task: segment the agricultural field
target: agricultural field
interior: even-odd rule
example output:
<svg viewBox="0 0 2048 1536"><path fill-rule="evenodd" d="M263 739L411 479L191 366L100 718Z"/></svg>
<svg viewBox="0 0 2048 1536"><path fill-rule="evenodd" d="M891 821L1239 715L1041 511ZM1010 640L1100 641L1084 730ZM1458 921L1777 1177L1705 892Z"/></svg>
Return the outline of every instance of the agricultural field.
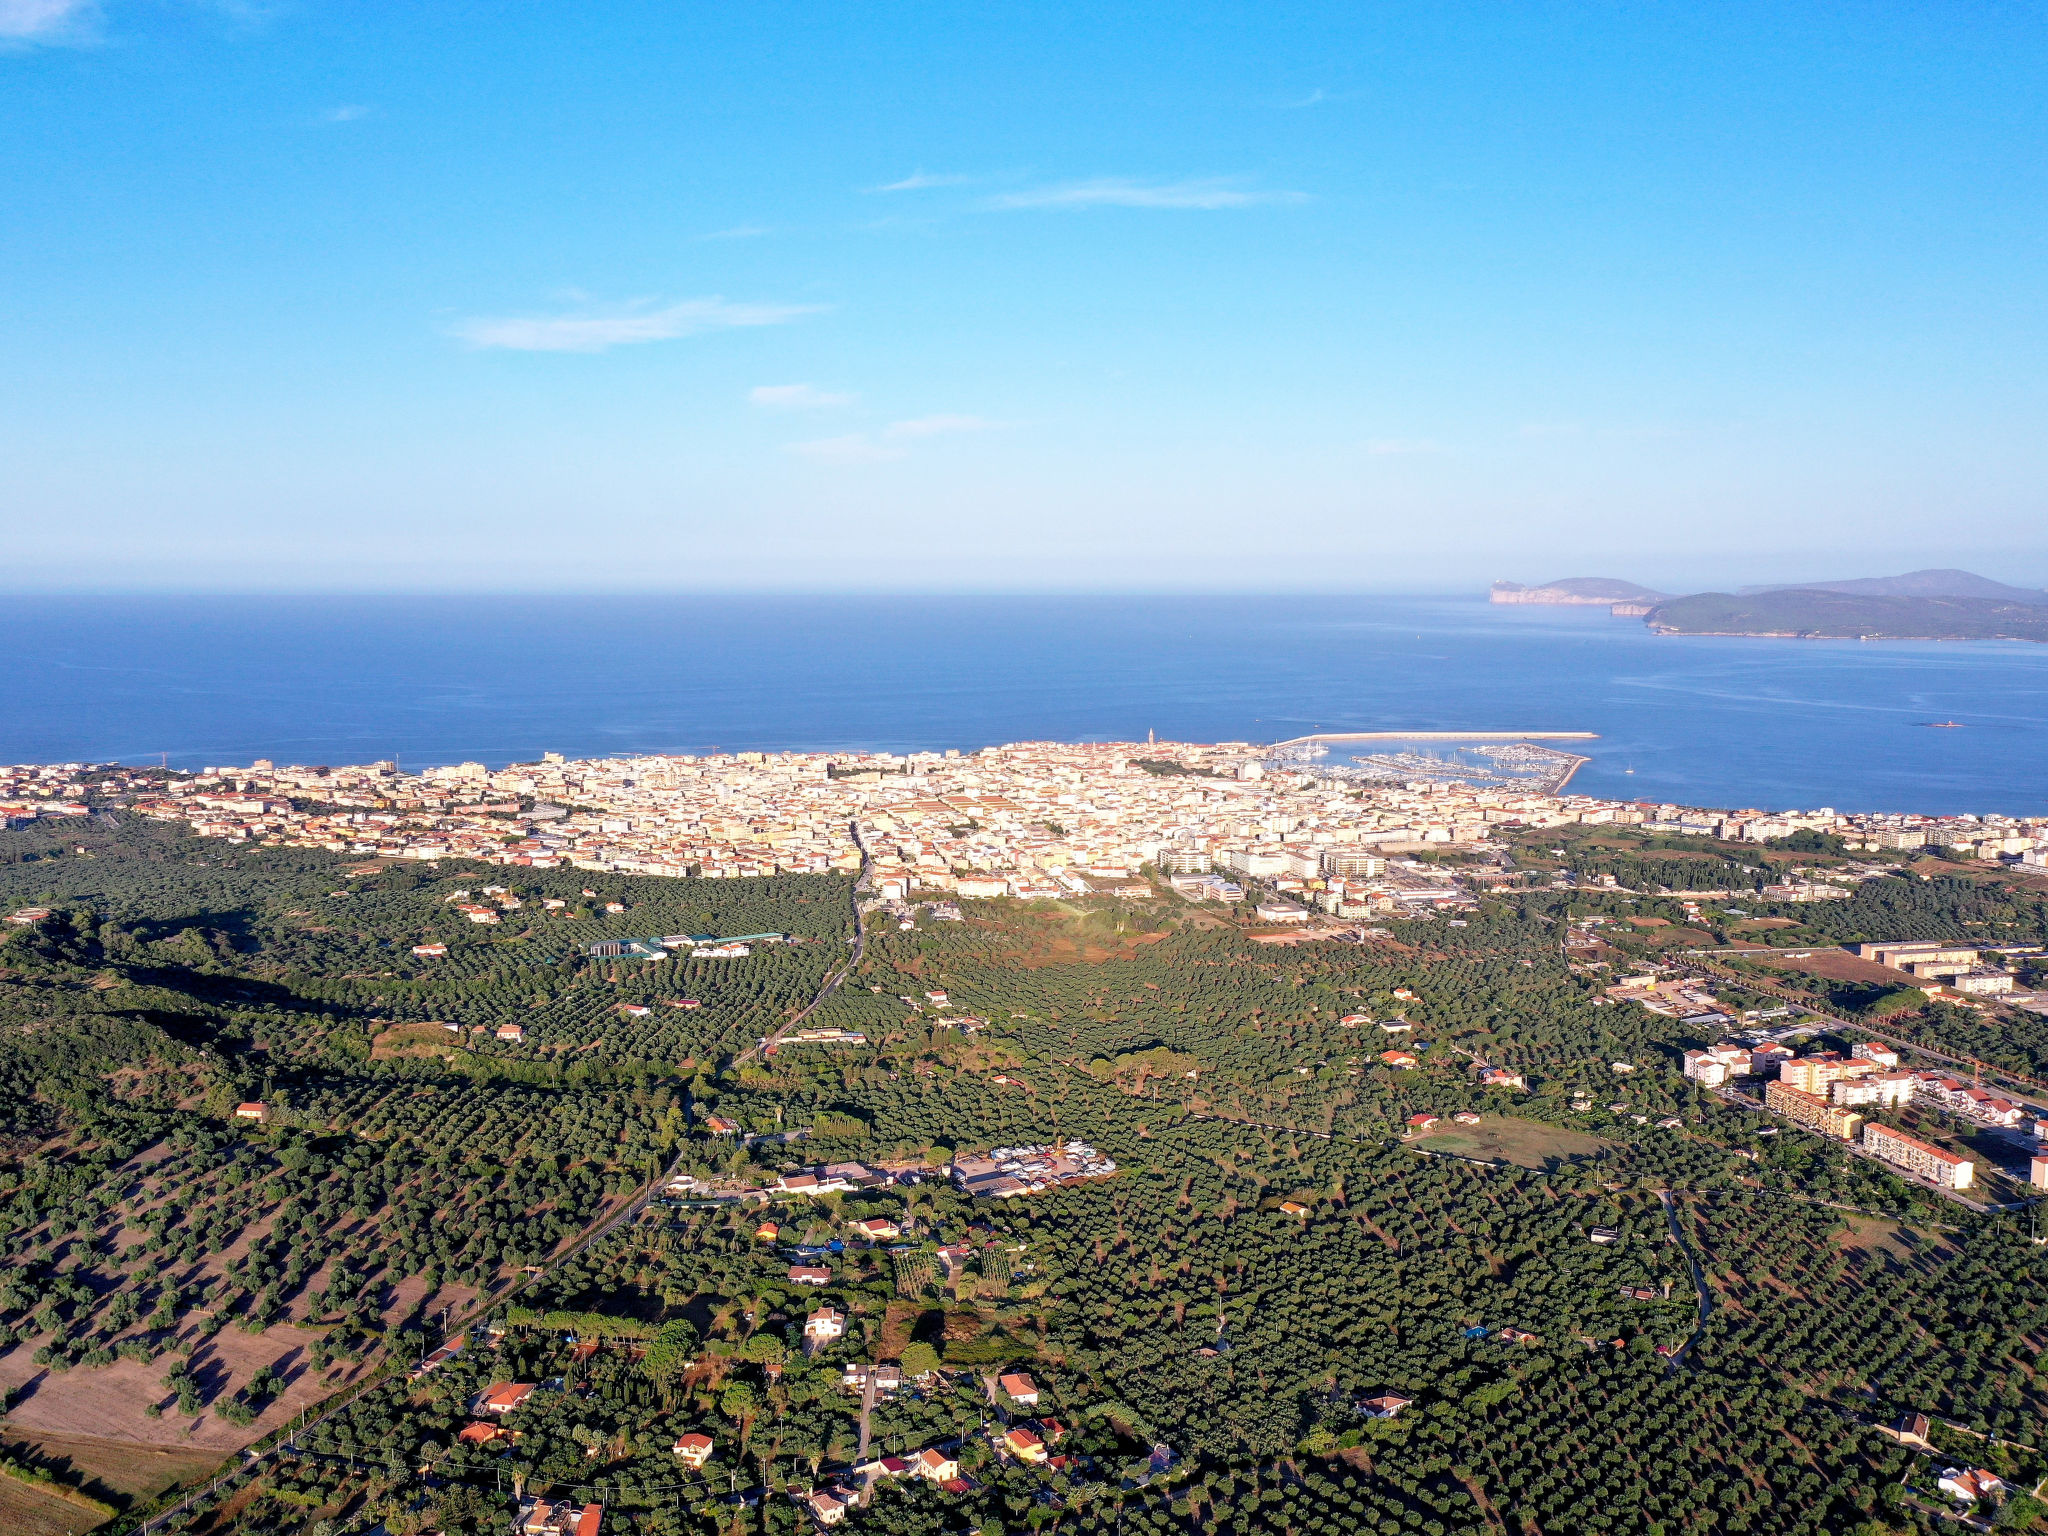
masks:
<svg viewBox="0 0 2048 1536"><path fill-rule="evenodd" d="M2014 1221L1976 1217L1816 1138L1784 1136L1679 1077L1680 1021L1619 1005L1565 960L1562 919L1605 897L1516 890L1452 924L1393 919L1380 939L1273 946L1176 903L962 901L963 922L870 920L862 962L806 1022L860 1032L862 1042L753 1048L801 1009L848 951L857 896L844 876L699 881L357 862L94 825L80 854L0 862L5 897L54 911L0 937L0 1106L8 1235L0 1287L6 1455L132 1517L319 1404L359 1394L174 1525L189 1532L324 1536L354 1529L503 1533L513 1489L602 1503L607 1534L796 1533L814 1520L796 1500L869 1458L945 1451L958 1483L884 1475L850 1532L1481 1533L1889 1533L1924 1530L1917 1455L1873 1427L1923 1412L2003 1443L1975 1454L2023 1487L2039 1477L2048 1256ZM1012 1200L971 1199L944 1176L954 1155L1077 1138L1116 1162L1115 1175ZM742 961L591 959L607 936L785 933ZM817 1196L784 1190L783 1177L821 1164L889 1171ZM452 919L451 895L502 885L499 925ZM868 1412L850 1382L878 1362L901 1370ZM1522 1073L1526 1092L1481 1087L1475 1060ZM50 1495L1 1486L30 1530ZM476 1402L509 1382L532 1388L498 1418ZM1678 915L1655 910L1628 929L1668 943ZM702 1435L703 1465L678 1460L676 1439ZM1036 1403L1000 1385L1026 1372Z"/></svg>

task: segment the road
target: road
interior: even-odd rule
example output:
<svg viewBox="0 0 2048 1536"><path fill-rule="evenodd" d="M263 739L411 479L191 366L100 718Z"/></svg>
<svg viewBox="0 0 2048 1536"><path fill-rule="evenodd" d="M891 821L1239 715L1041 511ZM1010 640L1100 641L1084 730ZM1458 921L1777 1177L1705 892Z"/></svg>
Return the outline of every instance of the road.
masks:
<svg viewBox="0 0 2048 1536"><path fill-rule="evenodd" d="M1938 1195L1979 1215L2024 1208L2025 1202L1991 1206L1971 1200L1957 1191L1938 1184L1865 1150L1859 1143L1842 1141L1774 1114L1762 1103L1725 1086L1709 1090L1726 1102L1771 1119L1783 1128L1818 1137L1908 1183Z"/></svg>
<svg viewBox="0 0 2048 1536"><path fill-rule="evenodd" d="M1825 1013L1814 1006L1811 998L1790 992L1755 978L1736 976L1699 951L1686 951L1698 969L1707 973L1706 977L1766 994L1797 1005L1822 1025L1858 1031L1872 1036L1902 1051L1908 1051L2003 1082L2022 1085L2025 1091L2048 1092L2048 1085L2020 1074L1985 1065L1976 1059L1957 1056L1889 1034L1865 1021L1847 1019Z"/></svg>
<svg viewBox="0 0 2048 1536"><path fill-rule="evenodd" d="M619 1208L595 1221L582 1235L503 1291L480 1295L465 1314L444 1326L443 1337L451 1337L471 1326L487 1312L507 1302L562 1265L638 1218L658 1191L677 1175L695 1147L685 1142L671 1163ZM805 1008L768 1038L774 1044L803 1021L831 995L860 962L864 952L866 932L857 897L870 878L870 857L855 823L849 828L862 856L861 871L855 885L855 934L849 959L827 977ZM243 1452L239 1461L210 1481L207 1487L134 1527L135 1536L147 1536L211 1498L226 1478L253 1470L290 1443L291 1436L258 1450ZM308 1411L309 1417L293 1429L292 1436L311 1430L344 1412L361 1394L389 1375L373 1373ZM756 1046L735 1060L734 1066L754 1053Z"/></svg>
<svg viewBox="0 0 2048 1536"><path fill-rule="evenodd" d="M810 1002L799 1012L767 1036L732 1059L728 1067L736 1068L764 1050L776 1048L793 1031L803 1024L839 987L860 964L864 956L867 932L859 898L868 887L871 875L872 857L863 840L858 823L849 823L849 833L861 856L860 871L853 888L855 929L848 958L842 966L829 974Z"/></svg>
<svg viewBox="0 0 2048 1536"><path fill-rule="evenodd" d="M1702 1268L1678 1225L1672 1190L1658 1190L1671 1235L1686 1260L1698 1298L1698 1309L1695 1329L1688 1339L1670 1358L1670 1367L1674 1371L1685 1362L1686 1357L1703 1335L1711 1309L1711 1294L1707 1286Z"/></svg>

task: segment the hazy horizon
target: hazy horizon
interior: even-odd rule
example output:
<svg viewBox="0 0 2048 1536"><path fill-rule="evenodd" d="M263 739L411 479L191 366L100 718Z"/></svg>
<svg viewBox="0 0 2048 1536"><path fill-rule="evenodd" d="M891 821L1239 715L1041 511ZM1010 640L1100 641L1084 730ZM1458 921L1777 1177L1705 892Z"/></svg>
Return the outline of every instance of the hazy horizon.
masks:
<svg viewBox="0 0 2048 1536"><path fill-rule="evenodd" d="M10 584L0 577L0 599L110 599L114 598L291 600L305 598L419 600L503 597L744 599L751 598L945 599L1130 598L1394 597L1484 601L1493 582L1513 582L1532 587L1555 581L1584 578L1619 578L1674 596L1903 575L1904 569L1814 571L1795 577L1755 574L1708 582L1601 569L1553 572L1545 577L1521 573L1454 580L1366 583L1229 584L1222 581L1151 585L1083 584L861 585L784 585L727 583L716 586L622 579L610 584L482 584L466 586L351 585L324 583L310 575L302 582L278 581L268 585L74 585L43 587ZM2048 590L2048 583L2006 575L1990 578L2012 586Z"/></svg>

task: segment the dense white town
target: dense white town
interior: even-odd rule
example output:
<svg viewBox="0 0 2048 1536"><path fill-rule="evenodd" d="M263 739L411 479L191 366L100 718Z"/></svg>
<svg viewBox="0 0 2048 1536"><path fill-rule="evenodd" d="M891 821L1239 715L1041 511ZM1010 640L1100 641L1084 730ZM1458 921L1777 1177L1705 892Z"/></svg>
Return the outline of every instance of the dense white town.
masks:
<svg viewBox="0 0 2048 1536"><path fill-rule="evenodd" d="M2048 818L1716 810L1433 780L1360 784L1330 779L1310 767L1271 762L1252 744L1030 743L989 747L973 753L753 753L566 760L558 754L497 770L471 762L406 774L390 762L338 768L256 763L189 774L81 763L0 768L0 816L7 824L88 815L90 805L118 795L138 814L185 822L200 836L408 859L470 858L504 865L674 876L732 877L858 869L865 843L876 893L901 898L913 887L971 897L1044 897L1127 888L1145 864L1185 881L1185 895L1230 897L1233 875L1254 877L1282 898L1266 917L1307 916L1311 906L1345 917L1456 899L1448 881L1427 878L1406 856L1432 850L1485 849L1498 828L1608 823L1757 843L1811 828L1873 851L1939 846L1958 856L2048 864ZM1767 893L1783 899L1826 899L1841 887L1814 879Z"/></svg>

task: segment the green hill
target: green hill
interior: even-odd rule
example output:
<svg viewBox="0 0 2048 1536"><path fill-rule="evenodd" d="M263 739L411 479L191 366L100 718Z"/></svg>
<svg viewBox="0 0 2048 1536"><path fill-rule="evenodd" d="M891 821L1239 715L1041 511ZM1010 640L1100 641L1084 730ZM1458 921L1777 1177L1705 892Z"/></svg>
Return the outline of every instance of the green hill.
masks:
<svg viewBox="0 0 2048 1536"><path fill-rule="evenodd" d="M1790 589L1754 594L1701 593L1656 604L1645 618L1652 631L1668 634L1723 634L1807 638L1898 638L1956 640L2011 639L2048 642L2048 609L2036 604L1981 597L1923 597L1849 593L1817 589Z"/></svg>
<svg viewBox="0 0 2048 1536"><path fill-rule="evenodd" d="M1992 599L2032 605L2048 605L2048 591L2009 585L1958 568L1923 569L1893 577L1774 584L1739 589L1739 595L1796 590L1822 591L1861 596Z"/></svg>

